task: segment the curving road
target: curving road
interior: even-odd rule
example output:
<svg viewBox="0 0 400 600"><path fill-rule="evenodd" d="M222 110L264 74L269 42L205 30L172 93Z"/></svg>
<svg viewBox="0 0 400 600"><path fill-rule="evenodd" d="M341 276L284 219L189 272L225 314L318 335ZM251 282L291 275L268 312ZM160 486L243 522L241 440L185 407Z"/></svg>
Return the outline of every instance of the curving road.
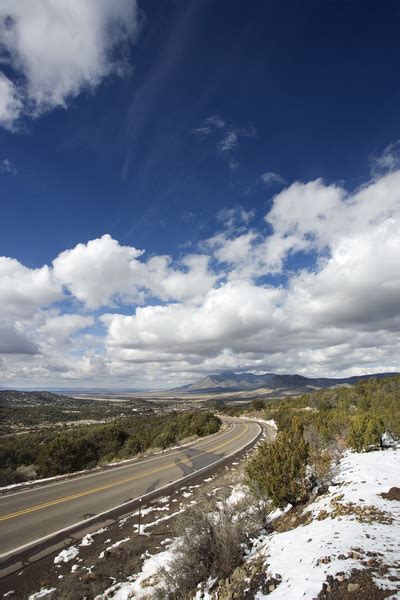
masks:
<svg viewBox="0 0 400 600"><path fill-rule="evenodd" d="M211 466L249 445L258 437L261 428L257 423L239 421L230 418L228 430L200 439L194 443L177 450L172 450L163 454L142 459L110 469L84 475L70 479L44 484L38 487L8 494L0 498L0 527L1 551L0 558L4 559L9 555L16 553L79 524L83 525L93 517L99 517L121 505L146 496L186 476Z"/></svg>

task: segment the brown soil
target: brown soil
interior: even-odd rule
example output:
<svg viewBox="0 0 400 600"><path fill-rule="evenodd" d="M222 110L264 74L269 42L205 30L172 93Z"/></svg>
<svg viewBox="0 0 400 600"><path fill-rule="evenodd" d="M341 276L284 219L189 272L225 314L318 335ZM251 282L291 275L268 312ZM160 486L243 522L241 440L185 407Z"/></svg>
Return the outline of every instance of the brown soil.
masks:
<svg viewBox="0 0 400 600"><path fill-rule="evenodd" d="M400 488L396 487L392 487L388 492L385 492L381 494L382 498L389 500L400 501Z"/></svg>
<svg viewBox="0 0 400 600"><path fill-rule="evenodd" d="M371 571L367 570L358 571L354 570L350 576L343 581L339 581L332 577L327 583L323 584L323 588L318 596L318 600L382 600L391 596L395 593L395 590L384 590L377 587L374 583L372 578Z"/></svg>

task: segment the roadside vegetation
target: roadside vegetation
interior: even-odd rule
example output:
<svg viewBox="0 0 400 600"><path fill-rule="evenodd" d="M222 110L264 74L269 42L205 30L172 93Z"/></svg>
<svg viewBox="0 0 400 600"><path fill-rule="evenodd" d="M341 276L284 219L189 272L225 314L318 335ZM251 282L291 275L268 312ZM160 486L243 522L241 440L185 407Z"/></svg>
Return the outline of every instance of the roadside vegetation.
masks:
<svg viewBox="0 0 400 600"><path fill-rule="evenodd" d="M247 471L248 483L254 492L266 495L272 500L275 506L281 508L289 503L293 505L303 501L314 486L323 485L329 481L333 462L346 447L358 452L363 452L379 448L384 434L396 439L400 438L400 376L386 379L368 379L350 387L333 388L265 405L261 412L262 418L275 420L279 432L275 441L271 444L262 444L248 464ZM256 407L254 402L252 408L260 409L259 400Z"/></svg>
<svg viewBox="0 0 400 600"><path fill-rule="evenodd" d="M261 443L245 465L245 478L248 488L247 506L226 504L208 499L187 512L181 520L178 528L179 542L168 570L160 573L162 583L153 597L157 600L161 598L172 600L191 598L200 582L220 581L224 580L235 586L235 593L242 584L249 585L240 569L245 559L244 552L252 537L272 527L267 514L273 509L284 510L291 506L294 512L287 517L297 523L296 517L309 500L326 491L332 477L335 465L345 449L351 449L357 452L367 452L379 449L384 438L400 439L400 376L391 378L363 381L353 386L329 389L294 398L267 402L257 399L250 404L233 407L220 405L219 410L233 416L247 415L266 420L273 419L279 428L275 441ZM233 572L240 574L239 584L232 581ZM273 590L277 582L270 582Z"/></svg>
<svg viewBox="0 0 400 600"><path fill-rule="evenodd" d="M171 413L160 416L139 416L124 418L102 425L81 426L64 432L57 432L46 430L39 433L31 433L8 436L0 441L0 485L7 485L24 481L38 477L48 477L73 472L110 462L130 458L151 448L165 449L184 439L196 436L200 437L217 432L221 424L220 419L208 411L194 413Z"/></svg>

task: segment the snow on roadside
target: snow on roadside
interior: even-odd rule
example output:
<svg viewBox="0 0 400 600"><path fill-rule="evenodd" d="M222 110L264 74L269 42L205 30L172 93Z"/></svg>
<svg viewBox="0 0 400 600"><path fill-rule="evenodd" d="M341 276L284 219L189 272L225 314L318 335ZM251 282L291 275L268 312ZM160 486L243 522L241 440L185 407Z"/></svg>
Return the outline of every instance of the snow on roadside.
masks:
<svg viewBox="0 0 400 600"><path fill-rule="evenodd" d="M78 556L79 552L78 548L74 547L76 546L72 546L62 551L54 558L54 564L65 563L66 563L72 560Z"/></svg>
<svg viewBox="0 0 400 600"><path fill-rule="evenodd" d="M223 501L218 501L217 506L221 509L225 505L234 506L241 501L245 499L249 492L248 488L241 484L235 484L232 488L230 495Z"/></svg>
<svg viewBox="0 0 400 600"><path fill-rule="evenodd" d="M173 558L177 541L173 540L167 548L161 552L151 556L144 561L140 573L130 578L126 581L117 583L108 588L103 594L96 596L95 600L126 600L129 598L141 599L146 598L155 591L157 581L155 577L161 567L167 568Z"/></svg>
<svg viewBox="0 0 400 600"><path fill-rule="evenodd" d="M121 545L121 544L125 543L130 540L130 537L127 537L114 543L106 548L105 550L100 553L99 558L100 559L104 558L106 552Z"/></svg>
<svg viewBox="0 0 400 600"><path fill-rule="evenodd" d="M108 529L106 528L101 528L97 530L84 536L80 544L81 547L90 546L94 541L94 536L98 535L106 531Z"/></svg>
<svg viewBox="0 0 400 600"><path fill-rule="evenodd" d="M257 421L256 422L265 424L276 430L278 429L276 422L273 419L267 420L257 417L254 417L253 421ZM242 416L240 418L241 419L249 421L248 417Z"/></svg>
<svg viewBox="0 0 400 600"><path fill-rule="evenodd" d="M186 510L185 507L184 507L179 510L163 517L161 517L152 522L143 524L141 524L140 529L140 533L144 535L150 535L146 533L146 530L151 528L160 523L168 520L182 513ZM137 522L134 526L135 532L138 533L138 525Z"/></svg>
<svg viewBox="0 0 400 600"><path fill-rule="evenodd" d="M269 426L275 430L279 430L278 429L276 422L272 419L268 420L257 418L257 422L259 422L265 424Z"/></svg>
<svg viewBox="0 0 400 600"><path fill-rule="evenodd" d="M316 598L329 574L334 576L339 572L349 574L354 569L372 569L374 583L381 588L393 591L400 598L400 502L382 497L382 493L399 484L400 448L360 454L348 452L341 461L338 474L328 492L305 509L305 515L309 510L311 522L286 532L274 534L258 539L258 555L264 555L267 568L267 577L279 575L283 580L268 596L258 591L256 599L281 600L289 598ZM384 576L379 570L381 564L389 569ZM399 581L391 581L389 577L399 577Z"/></svg>
<svg viewBox="0 0 400 600"><path fill-rule="evenodd" d="M43 588L39 591L33 594L28 597L28 600L37 600L51 594L56 591L56 588L52 587L54 588Z"/></svg>

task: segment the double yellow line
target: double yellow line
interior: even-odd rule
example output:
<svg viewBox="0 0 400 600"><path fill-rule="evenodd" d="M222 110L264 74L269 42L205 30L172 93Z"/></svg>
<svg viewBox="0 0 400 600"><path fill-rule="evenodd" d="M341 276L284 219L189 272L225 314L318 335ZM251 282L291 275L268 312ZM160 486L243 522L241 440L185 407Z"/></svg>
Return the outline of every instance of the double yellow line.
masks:
<svg viewBox="0 0 400 600"><path fill-rule="evenodd" d="M84 491L60 498L11 513L4 515L0 517L0 522L16 518L23 515L69 501L85 496L109 489L125 483L143 478L147 476L155 474L174 466L190 463L192 459L188 458L177 462L169 463L161 467L145 472L141 474L125 478L106 484L88 489ZM248 430L248 426L246 423L244 431L237 436L210 449L206 452L212 453L221 448L238 440L246 434Z"/></svg>

